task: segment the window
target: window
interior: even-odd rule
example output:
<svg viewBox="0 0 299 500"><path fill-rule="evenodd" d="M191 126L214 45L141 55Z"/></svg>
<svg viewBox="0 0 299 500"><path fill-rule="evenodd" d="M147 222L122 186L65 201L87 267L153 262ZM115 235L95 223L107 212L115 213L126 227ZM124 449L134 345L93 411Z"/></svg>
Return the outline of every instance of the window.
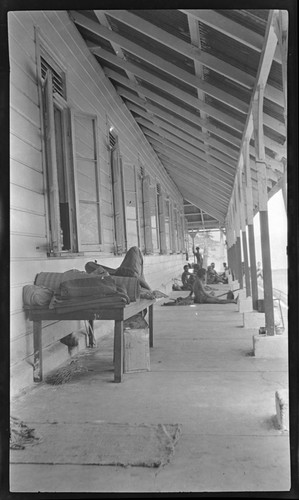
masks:
<svg viewBox="0 0 299 500"><path fill-rule="evenodd" d="M151 229L151 235L152 239L153 251L155 251L159 250L159 232L158 223L157 202L157 190L156 185L152 185L151 187L150 185L150 207Z"/></svg>
<svg viewBox="0 0 299 500"><path fill-rule="evenodd" d="M121 255L127 251L126 224L125 216L124 185L122 163L119 150L118 136L113 129L114 128L110 126L109 135L110 156L111 162L111 170L113 191L114 225L114 238L115 242L114 245L116 254Z"/></svg>
<svg viewBox="0 0 299 500"><path fill-rule="evenodd" d="M151 209L151 192L150 179L149 175L145 175L142 179L143 212L144 222L144 228L145 250L145 254L149 254L153 253L152 226L152 222L151 218L152 214Z"/></svg>
<svg viewBox="0 0 299 500"><path fill-rule="evenodd" d="M136 188L135 173L135 169L134 165L128 164L123 164L124 172L125 199L126 217L127 243L129 249L132 246L139 246L138 229L138 216L137 205Z"/></svg>
<svg viewBox="0 0 299 500"><path fill-rule="evenodd" d="M160 184L157 184L157 204L158 208L159 228L160 249L160 253L164 254L167 253L166 238L165 214L165 210L164 198L163 193L162 193Z"/></svg>
<svg viewBox="0 0 299 500"><path fill-rule="evenodd" d="M170 241L171 235L170 216L170 203L169 199L165 199L165 235L166 245L166 249L170 251L171 249L171 239Z"/></svg>
<svg viewBox="0 0 299 500"><path fill-rule="evenodd" d="M137 184L136 187L138 215L139 240L139 247L144 254L146 252L145 247L145 232L144 217L143 194L143 185L144 169L140 165L137 171L136 180Z"/></svg>
<svg viewBox="0 0 299 500"><path fill-rule="evenodd" d="M73 151L76 192L76 204L79 250L84 251L95 251L100 249L101 240L100 221L100 200L99 195L100 191L99 180L99 172L97 142L97 119L93 116L81 113L72 112Z"/></svg>
<svg viewBox="0 0 299 500"><path fill-rule="evenodd" d="M47 184L47 191L50 235L49 250L49 255L58 255L81 251L90 251L99 250L101 242L100 219L99 186L99 173L96 117L76 112L70 109L66 101L66 88L65 75L51 56L47 56L45 50L41 47L39 71L42 85L42 102Z"/></svg>

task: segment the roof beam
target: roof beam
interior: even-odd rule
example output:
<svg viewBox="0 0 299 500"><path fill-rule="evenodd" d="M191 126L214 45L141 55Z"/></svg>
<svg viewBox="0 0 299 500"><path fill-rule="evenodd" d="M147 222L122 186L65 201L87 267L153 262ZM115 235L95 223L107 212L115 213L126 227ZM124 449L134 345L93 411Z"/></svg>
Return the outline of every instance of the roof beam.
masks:
<svg viewBox="0 0 299 500"><path fill-rule="evenodd" d="M176 161L170 157L168 157L161 151L158 155L166 169L167 168L176 169L178 173L193 180L195 184L193 185L201 192L203 187L204 189L203 193L205 193L207 189L217 195L219 201L223 201L227 205L227 197L230 193L232 189L227 186L222 186L220 181L214 178L212 180L204 176L201 171L195 169L190 163L186 164L180 161Z"/></svg>
<svg viewBox="0 0 299 500"><path fill-rule="evenodd" d="M248 110L248 105L239 99L228 93L196 77L198 81L200 80L200 87L198 83L195 87L190 81L190 76L193 81L193 75L188 72L188 80L184 81L195 88L235 109L241 113L247 114ZM171 93L179 90L177 87L154 75L148 71L131 62L127 61L122 66L121 64L122 69L129 68L131 72L140 78L160 88L163 85L165 89ZM102 49L98 48L93 44L88 44L91 51L100 57ZM180 79L177 73L177 66L176 69L174 77ZM113 63L113 58L108 61ZM195 79L193 83L197 83ZM189 97L191 96L186 93Z"/></svg>
<svg viewBox="0 0 299 500"><path fill-rule="evenodd" d="M180 187L180 191L183 197L199 208L203 209L206 213L210 215L222 223L224 222L224 213L221 211L219 211L212 205L199 197L197 193L193 189L188 186L181 185Z"/></svg>
<svg viewBox="0 0 299 500"><path fill-rule="evenodd" d="M224 62L216 57L205 53L199 49L191 46L179 38L170 34L146 21L141 19L127 11L119 10L105 10L105 12L114 18L128 25L168 47L182 54L187 57L197 61L207 67L219 73L245 87L251 90L254 84L254 78L249 75L245 72L240 70L233 66Z"/></svg>
<svg viewBox="0 0 299 500"><path fill-rule="evenodd" d="M220 153L217 149L212 149L208 141L206 144L185 133L181 130L177 129L173 127L167 127L166 123L164 128L158 126L153 122L146 119L140 117L136 117L136 122L140 125L150 129L173 142L180 139L181 144L185 143L183 147L188 148L188 150L190 145L204 152L208 152L213 156L224 163L232 167L233 172L236 165L236 159L230 157L225 154Z"/></svg>
<svg viewBox="0 0 299 500"><path fill-rule="evenodd" d="M244 122L228 116L227 114L219 111L215 107L205 104L200 100L191 96L187 93L179 90L170 84L165 84L162 79L160 88L163 90L170 87L173 88L173 94L175 97L195 108L203 111L214 118L235 130L241 134L244 127ZM154 92L141 85L135 86L127 79L125 85L135 91L141 90L144 95L149 98L167 107L170 101L160 96ZM92 52L99 57L116 65L119 67L126 68L132 72L132 68L126 63L122 64L122 60L104 49L92 50ZM173 104L174 106L180 107L177 105ZM172 92L168 90L169 94ZM153 60L152 64L154 64Z"/></svg>
<svg viewBox="0 0 299 500"><path fill-rule="evenodd" d="M269 75L278 40L275 30L277 15L273 9L269 14L263 49L261 55L256 80L251 99L250 106L250 111L247 118L242 140L242 146L240 149L240 153L238 165L235 178L234 190L236 186L236 182L238 175L238 171L242 164L242 153L245 142L251 139L253 131L253 108L256 95L260 86L265 88ZM231 207L233 196L230 201L229 208Z"/></svg>
<svg viewBox="0 0 299 500"><path fill-rule="evenodd" d="M188 9L186 10L181 10L187 15L192 15L196 19L212 27L230 37L246 45L246 35L248 39L248 32L255 33L243 27L236 23L227 19L214 11L199 9ZM265 97L275 103L282 107L284 106L283 101L283 93L269 84L265 90ZM279 52L276 47L273 58L277 62L281 63L281 58ZM226 30L222 27L226 24ZM233 28L231 32L229 31L230 27ZM238 30L238 35L236 35L236 30ZM259 51L258 52L262 52L262 47ZM254 34L255 37L260 35Z"/></svg>
<svg viewBox="0 0 299 500"><path fill-rule="evenodd" d="M235 145L241 144L239 139L231 134L222 130L214 125L211 125L208 120L202 119L197 115L188 111L184 110L184 108L176 105L165 99L161 105L162 100L160 99L159 105L166 107L167 111L175 113L178 117L182 117L188 121L202 128L205 128L215 135L216 135L229 142ZM145 108L150 111L161 116L161 113L159 113L159 108L154 105L146 102L139 98L134 94L125 90L124 88L117 87L118 94L124 97L134 103ZM174 117L170 114L168 114L168 120L171 124ZM163 118L167 116L164 110Z"/></svg>
<svg viewBox="0 0 299 500"><path fill-rule="evenodd" d="M233 184L233 177L229 177L219 169L217 170L217 166L206 162L197 157L192 154L186 153L180 148L171 143L171 144L166 140L157 137L153 138L149 135L148 139L151 144L161 148L160 143L162 143L164 148L169 152L173 152L174 155L179 155L182 159L193 162L194 166L198 167L206 174L210 177L211 175L227 184L227 185L232 186Z"/></svg>
<svg viewBox="0 0 299 500"><path fill-rule="evenodd" d="M203 182L211 183L211 178L215 187L219 188L220 192L228 194L232 191L232 186L224 180L220 178L215 176L211 177L208 173L201 169L200 170L200 165L193 162L185 158L178 155L173 151L169 150L164 146L157 144L155 146L156 153L160 159L163 165L168 162L175 165L182 170L183 166L185 170L188 169L193 172L197 175L202 178Z"/></svg>
<svg viewBox="0 0 299 500"><path fill-rule="evenodd" d="M135 120L142 126L153 132L158 135L163 139L165 139L191 153L207 162L211 161L210 155L207 154L198 147L194 146L190 143L180 139L173 135L163 131L157 127L149 125L144 119L140 119ZM222 169L227 175L231 175L233 178L236 165L236 163L228 159L219 153L217 156L217 152L214 156L215 159L218 160L224 164L223 169ZM148 133L143 130L146 136ZM152 137L157 138L155 134L155 136L152 135Z"/></svg>
<svg viewBox="0 0 299 500"><path fill-rule="evenodd" d="M172 162L168 163L166 161L165 167L171 177L175 174L179 177L192 185L196 190L199 196L205 196L210 194L211 198L209 199L212 200L213 198L213 203L216 207L226 209L228 202L227 196L221 195L218 193L224 192L216 189L214 183L210 184L210 185L200 179L199 175L197 179L188 174L187 171L188 170L182 171L181 167L176 167ZM217 200L215 200L215 194L217 194Z"/></svg>
<svg viewBox="0 0 299 500"><path fill-rule="evenodd" d="M251 49L260 53L262 51L263 43L263 36L232 20L214 10L202 9L179 9L187 15L192 15L196 19L201 22L245 45ZM281 63L281 58L279 52L276 50L274 58L276 62Z"/></svg>
<svg viewBox="0 0 299 500"><path fill-rule="evenodd" d="M231 118L225 113L220 112L213 106L204 103L203 100L193 96L188 93L165 81L160 78L153 77L148 79L152 85L155 85L158 89L168 93L173 97L175 97L185 104L187 104L193 108L201 111L221 122L225 123L239 131L243 130L244 122L242 121ZM108 68L104 69L106 76L107 76L136 92L141 91L144 95L150 99L155 100L161 97L156 93L140 84L137 85L131 82L118 73ZM277 130L277 126L276 128L273 130Z"/></svg>
<svg viewBox="0 0 299 500"><path fill-rule="evenodd" d="M140 108L137 108L133 105L127 104L127 105L131 111L135 112L142 116L147 120L161 128L162 128L179 137L186 136L186 140L192 141L194 137L195 140L203 138L204 134L197 128L184 122L180 119L176 119L173 115L167 115L168 121L167 120L164 113L163 116L164 120L162 120L158 117ZM237 149L234 149L215 139L209 136L209 145L220 151L230 157L234 160L238 159L238 153ZM138 116L135 120L138 121Z"/></svg>

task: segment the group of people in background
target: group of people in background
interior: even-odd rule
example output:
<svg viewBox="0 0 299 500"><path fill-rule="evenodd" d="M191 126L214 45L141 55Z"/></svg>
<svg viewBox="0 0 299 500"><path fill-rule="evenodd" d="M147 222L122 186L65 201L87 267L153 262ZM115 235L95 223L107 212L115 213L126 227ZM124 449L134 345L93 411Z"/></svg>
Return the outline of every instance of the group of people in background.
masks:
<svg viewBox="0 0 299 500"><path fill-rule="evenodd" d="M194 296L194 303L211 303L215 304L218 303L222 304L231 303L237 303L237 298L229 299L230 298L222 299L218 298L209 286L205 283L206 271L200 264L194 264L192 268L192 266L186 264L184 267L184 270L181 277L182 283L181 290L190 291L189 297ZM218 279L222 279L219 274L215 272L217 276L214 279L213 283L219 283Z"/></svg>

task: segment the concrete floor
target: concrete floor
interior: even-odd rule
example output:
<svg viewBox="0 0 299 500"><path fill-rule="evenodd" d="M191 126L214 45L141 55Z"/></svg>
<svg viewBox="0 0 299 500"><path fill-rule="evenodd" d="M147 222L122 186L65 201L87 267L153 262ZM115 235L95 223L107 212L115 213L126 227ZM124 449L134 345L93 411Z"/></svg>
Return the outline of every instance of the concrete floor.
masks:
<svg viewBox="0 0 299 500"><path fill-rule="evenodd" d="M10 491L19 492L213 492L289 491L290 486L289 433L278 429L276 420L275 391L288 388L288 359L257 359L252 354L252 337L257 331L243 328L241 315L234 304L163 307L161 299L154 307L154 345L150 354L151 372L127 373L122 384L113 383L112 336L103 337L95 350L87 349L79 356L89 370L64 385L54 386L42 383L16 398L11 404L11 414L37 429L47 422L64 422L71 426L80 423L102 421L119 423L182 424L182 434L175 447L175 453L169 464L158 470L152 468L58 464L60 465L11 463ZM181 291L170 296L182 295Z"/></svg>

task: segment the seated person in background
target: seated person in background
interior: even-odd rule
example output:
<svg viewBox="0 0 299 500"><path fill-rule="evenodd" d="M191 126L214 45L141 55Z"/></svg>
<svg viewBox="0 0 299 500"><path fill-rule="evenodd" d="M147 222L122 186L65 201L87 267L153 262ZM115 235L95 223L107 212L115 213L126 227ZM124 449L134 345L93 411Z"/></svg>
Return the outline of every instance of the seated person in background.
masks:
<svg viewBox="0 0 299 500"><path fill-rule="evenodd" d="M189 271L189 266L187 265L185 265L183 269L184 269L184 271L181 276L182 285L181 289L184 290L192 290L193 274L192 275Z"/></svg>
<svg viewBox="0 0 299 500"><path fill-rule="evenodd" d="M215 263L211 263L211 264L212 265L208 266L207 275L207 282L208 284L212 284L223 283L223 278L216 272L215 267Z"/></svg>
<svg viewBox="0 0 299 500"><path fill-rule="evenodd" d="M205 291L203 280L207 271L203 268L199 269L195 277L194 286L193 284L194 303L207 303L218 304L237 303L238 297L235 299L221 299L217 297L212 296Z"/></svg>

